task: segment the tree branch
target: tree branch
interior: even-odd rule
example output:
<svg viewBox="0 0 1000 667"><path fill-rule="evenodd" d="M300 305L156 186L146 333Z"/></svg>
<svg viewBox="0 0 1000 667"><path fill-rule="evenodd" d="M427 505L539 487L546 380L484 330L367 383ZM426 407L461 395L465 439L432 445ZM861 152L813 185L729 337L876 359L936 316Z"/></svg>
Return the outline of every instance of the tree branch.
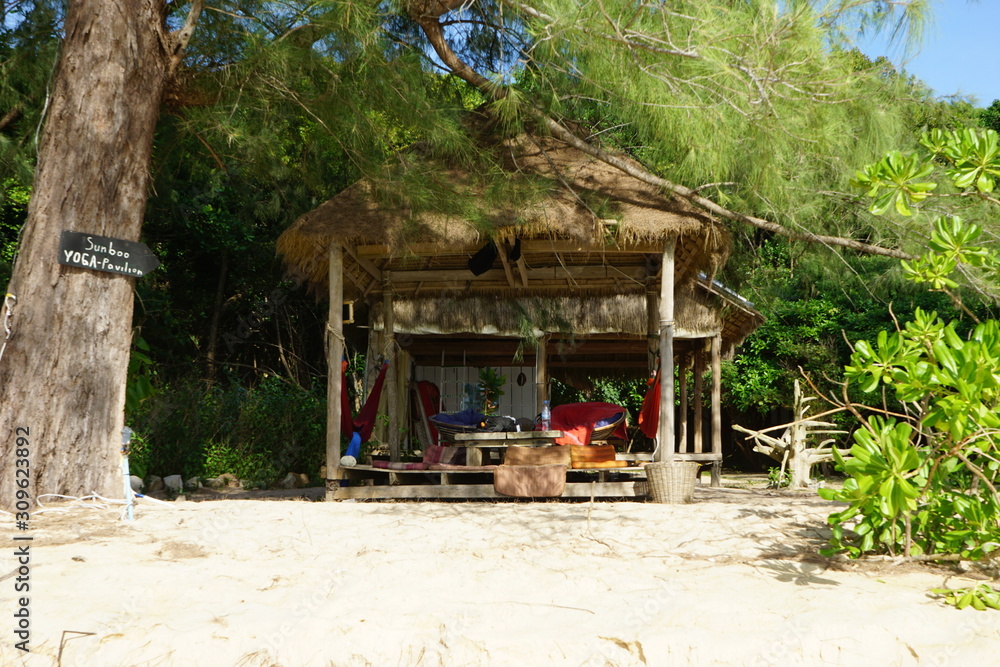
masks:
<svg viewBox="0 0 1000 667"><path fill-rule="evenodd" d="M17 119L21 114L22 107L19 103L0 118L0 132L8 125Z"/></svg>
<svg viewBox="0 0 1000 667"><path fill-rule="evenodd" d="M911 260L915 258L900 250L878 246L847 238L816 234L808 231L795 231L772 221L732 211L700 195L697 191L664 179L618 156L600 148L580 138L567 128L529 103L528 112L555 137L591 156L643 182L671 193L687 200L707 211L722 218L750 225L791 239L847 248L864 253ZM421 27L441 61L455 74L494 100L504 99L510 94L509 88L491 82L461 60L446 41L441 24L433 14L420 12L422 3L417 2L411 8L410 17Z"/></svg>
<svg viewBox="0 0 1000 667"><path fill-rule="evenodd" d="M171 48L168 70L171 77L183 59L185 51L193 33L196 24L204 7L204 0L193 0L183 26L169 35Z"/></svg>

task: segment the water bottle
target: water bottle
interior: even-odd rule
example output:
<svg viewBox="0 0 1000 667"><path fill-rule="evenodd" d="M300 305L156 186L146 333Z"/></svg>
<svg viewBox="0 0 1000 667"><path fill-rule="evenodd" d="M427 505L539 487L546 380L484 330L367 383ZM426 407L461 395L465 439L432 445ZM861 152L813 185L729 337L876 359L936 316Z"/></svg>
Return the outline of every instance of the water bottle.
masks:
<svg viewBox="0 0 1000 667"><path fill-rule="evenodd" d="M541 430L546 431L550 430L551 426L551 411L549 405L549 401L545 400L543 403L543 407L541 413Z"/></svg>

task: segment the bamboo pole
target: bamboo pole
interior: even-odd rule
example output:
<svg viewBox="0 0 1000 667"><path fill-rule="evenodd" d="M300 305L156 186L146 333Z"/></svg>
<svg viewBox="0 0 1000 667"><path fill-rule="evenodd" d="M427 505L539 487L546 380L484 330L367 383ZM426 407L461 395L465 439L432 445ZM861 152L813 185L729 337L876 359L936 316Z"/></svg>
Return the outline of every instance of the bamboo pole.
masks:
<svg viewBox="0 0 1000 667"><path fill-rule="evenodd" d="M341 366L344 348L342 312L343 294L343 263L342 250L340 244L332 243L328 251L329 305L327 327L327 353L328 375L326 448L326 480L333 480L332 485L327 482L326 495L327 500L331 500L340 483L341 433L342 404L341 399L343 376Z"/></svg>
<svg viewBox="0 0 1000 667"><path fill-rule="evenodd" d="M688 388L686 371L688 364L688 356L685 354L678 365L679 373L679 383L680 399L678 429L678 452L690 452L687 434L688 432Z"/></svg>
<svg viewBox="0 0 1000 667"><path fill-rule="evenodd" d="M717 487L721 485L722 426L721 413L721 354L722 338L721 333L714 336L712 343L712 451L718 458L713 461L711 475L711 487Z"/></svg>
<svg viewBox="0 0 1000 667"><path fill-rule="evenodd" d="M703 405L702 401L703 391L703 378L705 371L704 349L698 349L695 354L694 369L693 432L694 446L693 451L701 454L704 450L703 425Z"/></svg>
<svg viewBox="0 0 1000 667"><path fill-rule="evenodd" d="M651 378L656 371L657 358L659 351L658 296L654 291L647 291L646 295L647 317L647 347L648 371Z"/></svg>
<svg viewBox="0 0 1000 667"><path fill-rule="evenodd" d="M543 335L538 341L536 351L535 379L536 395L536 414L540 414L545 400L548 400L547 353L547 347L548 335Z"/></svg>
<svg viewBox="0 0 1000 667"><path fill-rule="evenodd" d="M674 328L674 254L677 238L671 238L666 243L663 250L659 319L661 369L660 374L661 381L660 406L657 444L654 460L673 462L675 451L674 415L674 365L673 350Z"/></svg>
<svg viewBox="0 0 1000 667"><path fill-rule="evenodd" d="M387 441L391 461L398 461L400 456L399 446L398 399L397 395L399 359L397 353L394 330L393 292L390 280L390 271L383 271L383 293L384 355L390 360L385 387L387 395L386 400L386 410L388 414L388 422Z"/></svg>

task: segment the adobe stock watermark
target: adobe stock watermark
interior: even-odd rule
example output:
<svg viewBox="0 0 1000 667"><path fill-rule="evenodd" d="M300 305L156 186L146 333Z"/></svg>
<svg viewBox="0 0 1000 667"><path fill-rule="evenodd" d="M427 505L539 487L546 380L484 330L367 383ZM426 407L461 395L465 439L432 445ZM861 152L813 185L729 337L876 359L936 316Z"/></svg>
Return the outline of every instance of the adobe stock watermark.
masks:
<svg viewBox="0 0 1000 667"><path fill-rule="evenodd" d="M28 533L30 529L30 510L33 500L31 490L30 457L31 450L30 427L20 426L15 429L13 447L15 455L14 481L15 491L15 529L21 533L13 537L14 542L15 576L13 582L15 609L13 614L14 624L13 633L16 639L14 644L17 649L24 652L30 652L31 630L30 594L31 588L31 553L30 549L33 536Z"/></svg>
<svg viewBox="0 0 1000 667"><path fill-rule="evenodd" d="M620 638L615 642L609 640L583 663L584 667L603 667L621 664L624 652L634 655L633 650L638 653L640 646L638 638L644 628L661 624L665 615L676 610L678 603L678 595L682 588L681 584L665 579L660 587L651 591L646 595L636 598L625 618L627 633L625 638Z"/></svg>
<svg viewBox="0 0 1000 667"><path fill-rule="evenodd" d="M285 614L280 615L281 621L279 625L265 635L264 642L272 657L277 658L297 627L305 620L317 614L323 607L328 605L331 596L344 584L346 569L338 569L333 572L313 586L311 592L303 598Z"/></svg>

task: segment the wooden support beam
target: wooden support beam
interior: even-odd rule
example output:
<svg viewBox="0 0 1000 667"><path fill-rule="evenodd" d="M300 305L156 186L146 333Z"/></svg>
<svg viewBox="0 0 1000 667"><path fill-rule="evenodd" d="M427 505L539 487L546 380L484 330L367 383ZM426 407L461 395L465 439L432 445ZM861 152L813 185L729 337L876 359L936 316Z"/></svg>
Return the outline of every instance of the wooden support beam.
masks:
<svg viewBox="0 0 1000 667"><path fill-rule="evenodd" d="M508 247L506 241L501 241L498 248L498 254L501 260L505 276L510 287L514 288L516 285L515 281L508 257Z"/></svg>
<svg viewBox="0 0 1000 667"><path fill-rule="evenodd" d="M523 246L522 248L522 253L516 262L521 281L523 287L528 287L529 283L528 270L524 256Z"/></svg>
<svg viewBox="0 0 1000 667"><path fill-rule="evenodd" d="M468 254L470 256L476 253L482 247L482 243L472 244L459 244L444 246L439 243L413 243L401 249L394 248L384 244L375 244L359 245L355 249L359 257L385 257L396 256L400 257L413 256L432 256Z"/></svg>
<svg viewBox="0 0 1000 667"><path fill-rule="evenodd" d="M694 394L693 427L694 449L694 453L702 453L704 449L703 426L703 378L705 371L704 349L700 349L695 352L694 373Z"/></svg>
<svg viewBox="0 0 1000 667"><path fill-rule="evenodd" d="M538 254L549 253L599 253L603 254L626 253L662 253L662 245L655 242L637 242L618 245L592 245L573 240L556 240L542 239L528 240L522 239L521 245L522 253Z"/></svg>
<svg viewBox="0 0 1000 667"><path fill-rule="evenodd" d="M383 279L382 272L370 261L364 257L360 257L355 249L351 246L345 246L344 249L358 264L363 269L373 278L377 281L381 283Z"/></svg>
<svg viewBox="0 0 1000 667"><path fill-rule="evenodd" d="M652 291L646 291L647 320L647 352L648 370L651 377L656 371L659 348L658 297L656 293Z"/></svg>
<svg viewBox="0 0 1000 667"><path fill-rule="evenodd" d="M675 268L675 273L676 277L683 277L688 270L692 262L697 254L689 250L684 253L682 258Z"/></svg>
<svg viewBox="0 0 1000 667"><path fill-rule="evenodd" d="M508 293L511 288L500 271L499 280L479 281L463 281L460 285L454 281L443 281L401 284L396 282L393 289L398 296L415 295L419 285L419 296L429 296L436 292L444 292L452 296L458 290L467 291L469 295ZM550 296L563 296L591 290L598 290L603 293L626 294L641 292L641 286L633 285L636 289L629 289L630 283L625 283L619 289L614 280L602 279L577 279L574 285L569 286L567 278L557 280L533 280L529 286L533 290L548 290ZM525 288L519 285L514 289L521 290Z"/></svg>
<svg viewBox="0 0 1000 667"><path fill-rule="evenodd" d="M572 240L522 239L521 244L522 253L541 254L560 252L571 253L601 253L605 254L620 253L662 253L662 246L654 242L638 242L611 246L591 245ZM402 249L391 248L384 244L358 245L355 250L359 257L418 256L473 255L481 248L482 244L443 245L439 243L413 243Z"/></svg>
<svg viewBox="0 0 1000 667"><path fill-rule="evenodd" d="M398 351L395 339L394 324L393 289L390 278L390 272L386 271L383 275L383 336L384 348L383 353L390 361L385 386L386 396L386 407L389 419L387 437L391 461L398 461L400 457L397 389L398 385Z"/></svg>
<svg viewBox="0 0 1000 667"><path fill-rule="evenodd" d="M342 407L341 398L343 378L341 364L344 348L342 312L343 294L343 258L340 244L332 243L328 251L329 305L327 323L327 354L328 376L327 403L326 456L327 480L334 480L333 484L338 485L341 478L340 460L341 456L341 427ZM328 489L327 496L331 500L333 494Z"/></svg>
<svg viewBox="0 0 1000 667"><path fill-rule="evenodd" d="M528 281L543 280L563 281L568 278L577 279L595 279L605 280L613 286L616 279L624 278L639 285L644 285L645 276L645 266L633 265L620 268L604 266L551 266L526 270ZM460 269L434 269L393 271L393 281L396 288L401 289L406 285L424 282L441 282L459 284L468 281L475 283L492 281L504 283L508 280L504 269L491 269L478 276L473 275L467 268Z"/></svg>
<svg viewBox="0 0 1000 667"><path fill-rule="evenodd" d="M363 292L368 285L369 281L367 279L363 279L361 275L353 275L345 270L342 275L352 282L359 290Z"/></svg>
<svg viewBox="0 0 1000 667"><path fill-rule="evenodd" d="M711 486L716 487L721 485L722 430L721 409L721 355L722 339L721 334L716 334L712 340L712 448L712 454L718 456L720 460L713 462L712 469Z"/></svg>
<svg viewBox="0 0 1000 667"><path fill-rule="evenodd" d="M547 353L546 349L548 337L543 335L537 342L535 373L536 401L536 413L540 414L545 400L548 400Z"/></svg>
<svg viewBox="0 0 1000 667"><path fill-rule="evenodd" d="M673 348L674 326L674 257L676 238L671 238L664 244L662 261L659 318L660 346L660 408L657 443L654 460L672 462L675 453L674 410L674 367Z"/></svg>
<svg viewBox="0 0 1000 667"><path fill-rule="evenodd" d="M680 398L678 428L678 446L677 448L679 452L689 452L691 451L688 441L687 432L688 420L688 393L687 376L688 356L685 354L678 365L678 371Z"/></svg>

